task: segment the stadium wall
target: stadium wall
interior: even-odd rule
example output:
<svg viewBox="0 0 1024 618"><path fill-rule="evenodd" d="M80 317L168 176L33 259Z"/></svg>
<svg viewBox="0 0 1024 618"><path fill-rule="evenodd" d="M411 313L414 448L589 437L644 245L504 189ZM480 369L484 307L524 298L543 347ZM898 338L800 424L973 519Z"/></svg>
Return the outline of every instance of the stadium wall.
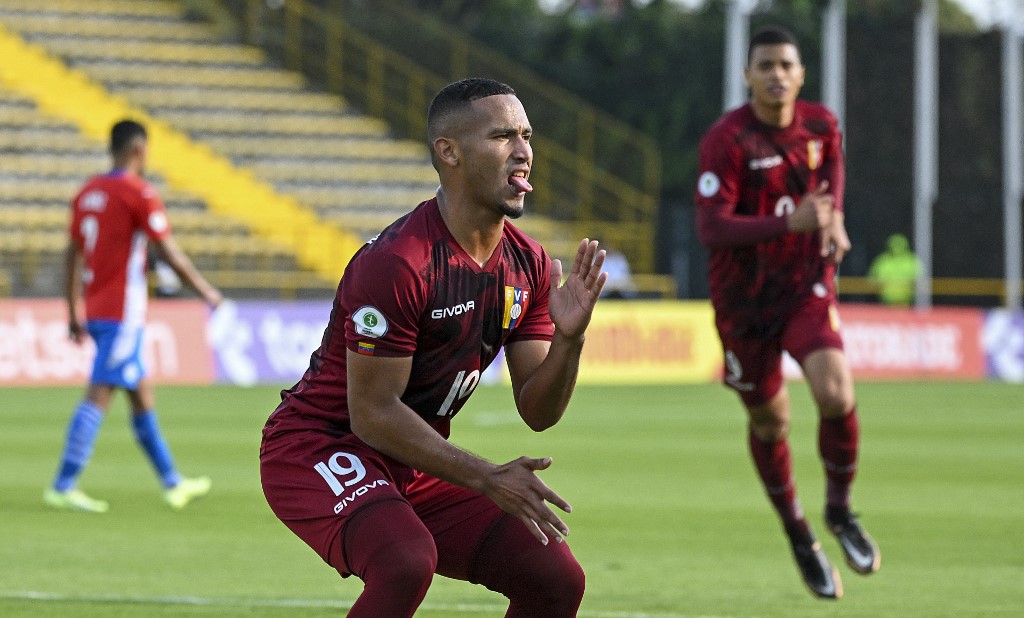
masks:
<svg viewBox="0 0 1024 618"><path fill-rule="evenodd" d="M143 353L151 376L157 384L293 384L307 368L310 353L318 346L332 305L325 301L230 301L213 314L198 300L156 300L152 302ZM999 380L1024 383L1024 312L959 308L936 308L927 313L869 305L843 305L842 316L847 353L857 380ZM706 301L602 301L592 321L580 373L579 383L622 384L688 383L717 381L721 368L721 352L713 324L713 311ZM95 348L90 341L80 346L69 341L63 300L0 300L0 388L19 386L80 385L86 382ZM504 363L496 362L484 377L491 382L508 381ZM799 379L799 368L787 358L786 376Z"/></svg>

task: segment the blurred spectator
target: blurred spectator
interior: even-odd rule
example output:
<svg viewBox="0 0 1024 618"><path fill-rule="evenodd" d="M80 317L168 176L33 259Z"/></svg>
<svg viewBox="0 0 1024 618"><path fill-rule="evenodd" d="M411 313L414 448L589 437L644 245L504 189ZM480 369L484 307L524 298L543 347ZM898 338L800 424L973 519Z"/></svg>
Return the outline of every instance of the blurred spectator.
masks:
<svg viewBox="0 0 1024 618"><path fill-rule="evenodd" d="M628 299L637 297L637 290L636 285L632 278L631 270L626 256L611 245L606 244L607 251L604 266L604 271L609 274L601 297L608 298Z"/></svg>
<svg viewBox="0 0 1024 618"><path fill-rule="evenodd" d="M887 241L887 250L876 257L870 265L868 276L878 288L880 301L884 304L892 306L909 306L914 299L915 283L920 272L920 263L916 255L911 251L908 239L903 234L892 234Z"/></svg>
<svg viewBox="0 0 1024 618"><path fill-rule="evenodd" d="M180 278L171 266L164 260L150 252L149 255L149 267L154 276L155 281L154 292L157 297L162 298L167 298L176 297L182 292L182 283Z"/></svg>

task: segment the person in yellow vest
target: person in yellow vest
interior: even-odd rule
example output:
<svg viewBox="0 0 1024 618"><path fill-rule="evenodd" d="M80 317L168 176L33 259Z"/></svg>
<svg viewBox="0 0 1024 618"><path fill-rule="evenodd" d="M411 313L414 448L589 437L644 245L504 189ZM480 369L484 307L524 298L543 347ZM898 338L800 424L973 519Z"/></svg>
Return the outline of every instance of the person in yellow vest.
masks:
<svg viewBox="0 0 1024 618"><path fill-rule="evenodd" d="M887 241L887 250L875 258L870 266L868 275L878 288L880 301L884 304L892 306L909 306L914 298L915 283L921 268L919 260L910 248L909 240L903 234L892 234Z"/></svg>

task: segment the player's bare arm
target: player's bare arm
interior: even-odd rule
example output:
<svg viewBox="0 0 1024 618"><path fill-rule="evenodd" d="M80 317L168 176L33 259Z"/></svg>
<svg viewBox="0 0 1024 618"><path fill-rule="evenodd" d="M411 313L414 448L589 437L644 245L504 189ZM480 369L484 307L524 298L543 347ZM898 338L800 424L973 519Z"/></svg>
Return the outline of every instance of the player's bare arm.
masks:
<svg viewBox="0 0 1024 618"><path fill-rule="evenodd" d="M80 247L73 241L68 243L65 253L65 273L64 288L68 314L68 328L69 338L76 343L81 343L84 338L84 330L78 316L78 307L81 289L82 252Z"/></svg>
<svg viewBox="0 0 1024 618"><path fill-rule="evenodd" d="M400 399L407 386L412 365L412 358L369 357L349 351L347 355L348 397L350 419L353 432L370 446L413 468L435 477L475 490L491 498L500 508L525 522L537 539L546 544L550 535L558 539L568 534L568 526L547 506L548 502L568 512L571 507L539 478L534 472L549 467L551 459L533 459L522 457L503 465L496 465L460 449L443 438Z"/></svg>
<svg viewBox="0 0 1024 618"><path fill-rule="evenodd" d="M188 257L181 249L173 237L168 236L155 241L156 246L164 259L181 279L201 296L210 307L216 308L223 300L221 292L206 280L199 272Z"/></svg>
<svg viewBox="0 0 1024 618"><path fill-rule="evenodd" d="M598 249L598 242L583 239L580 244L569 275L561 286L562 270L560 261L555 260L552 264L549 313L555 325L554 337L550 343L543 341L522 341L505 346L517 409L528 426L535 431L545 430L558 422L566 409L575 385L585 332L607 277L601 270L606 252Z"/></svg>

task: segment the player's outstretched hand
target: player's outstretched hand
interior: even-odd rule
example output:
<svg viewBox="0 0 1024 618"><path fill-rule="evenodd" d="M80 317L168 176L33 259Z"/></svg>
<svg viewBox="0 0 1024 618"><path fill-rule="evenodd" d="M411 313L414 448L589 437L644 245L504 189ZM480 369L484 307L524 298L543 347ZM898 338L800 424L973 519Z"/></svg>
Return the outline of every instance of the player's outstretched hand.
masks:
<svg viewBox="0 0 1024 618"><path fill-rule="evenodd" d="M562 266L559 260L553 260L551 272L551 286L549 302L549 313L558 333L570 338L581 337L589 324L594 307L600 295L608 276L602 269L605 258L605 250L599 250L599 242L583 238L580 244L569 274L564 283L560 284L562 277Z"/></svg>
<svg viewBox="0 0 1024 618"><path fill-rule="evenodd" d="M550 467L552 458L532 459L524 456L506 464L498 466L488 479L484 492L489 497L503 510L524 522L535 537L546 546L549 534L559 543L569 532L568 527L546 503L551 503L566 512L571 512L571 506L543 482L534 472Z"/></svg>

